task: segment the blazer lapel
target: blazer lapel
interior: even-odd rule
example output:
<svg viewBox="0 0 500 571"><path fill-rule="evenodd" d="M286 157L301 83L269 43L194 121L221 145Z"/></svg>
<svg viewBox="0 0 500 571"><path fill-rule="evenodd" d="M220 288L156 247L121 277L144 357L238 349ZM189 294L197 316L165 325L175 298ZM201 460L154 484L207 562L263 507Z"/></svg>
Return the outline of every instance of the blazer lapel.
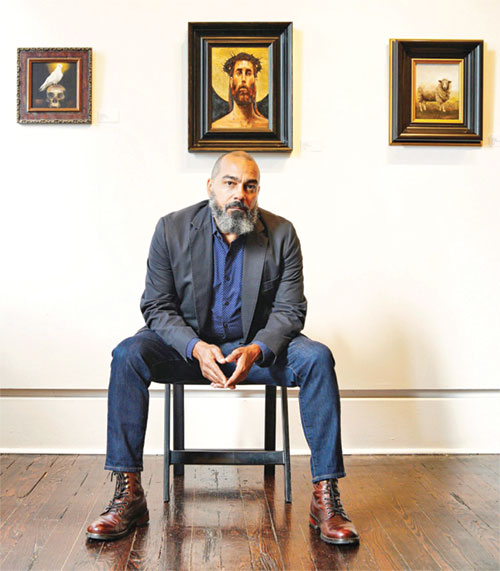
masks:
<svg viewBox="0 0 500 571"><path fill-rule="evenodd" d="M268 239L264 232L264 227L259 218L256 224L255 231L247 235L246 239L244 255L241 298L242 298L242 316L243 338L247 338L254 314L261 282L263 268L267 247Z"/></svg>
<svg viewBox="0 0 500 571"><path fill-rule="evenodd" d="M212 230L209 207L200 211L191 223L190 233L191 265L193 280L195 309L200 335L206 326L212 296L213 276L213 255Z"/></svg>

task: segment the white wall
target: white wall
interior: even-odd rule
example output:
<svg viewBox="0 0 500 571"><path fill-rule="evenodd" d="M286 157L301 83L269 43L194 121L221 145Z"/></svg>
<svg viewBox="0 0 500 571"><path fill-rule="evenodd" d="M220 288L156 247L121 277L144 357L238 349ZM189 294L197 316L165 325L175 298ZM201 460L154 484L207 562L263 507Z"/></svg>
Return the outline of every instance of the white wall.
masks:
<svg viewBox="0 0 500 571"><path fill-rule="evenodd" d="M343 437L348 450L496 450L500 435L495 431L499 378L496 354L500 335L499 269L500 147L492 146L492 136L500 137L498 0L448 1L423 5L403 0L360 1L253 1L251 5L225 2L109 1L18 0L2 6L0 44L0 122L2 129L2 200L0 234L2 247L1 316L2 449L14 450L104 450L104 406L111 348L143 324L138 306L144 280L146 255L154 225L161 215L204 198L204 186L215 155L187 152L187 21L294 21L294 150L291 155L258 154L262 175L261 205L294 221L302 241L309 312L305 333L328 344L335 354L344 401ZM388 42L390 38L485 39L484 125L486 142L482 148L388 146ZM93 47L93 124L89 126L29 126L16 124L16 47ZM236 396L200 394L190 396L190 406L218 412L228 405L248 412L249 402ZM148 451L161 447L159 413L152 421ZM247 425L234 420L235 444L246 443ZM295 415L292 447L303 451L299 421ZM99 113L120 113L118 123L99 123ZM193 439L201 438L208 414L193 429ZM85 427L91 417L94 429Z"/></svg>

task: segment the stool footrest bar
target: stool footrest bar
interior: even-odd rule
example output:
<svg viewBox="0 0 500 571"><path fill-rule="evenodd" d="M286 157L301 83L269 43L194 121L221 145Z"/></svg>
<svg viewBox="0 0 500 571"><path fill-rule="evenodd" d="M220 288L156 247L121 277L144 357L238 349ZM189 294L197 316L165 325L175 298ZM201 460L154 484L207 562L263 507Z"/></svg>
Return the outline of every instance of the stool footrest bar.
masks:
<svg viewBox="0 0 500 571"><path fill-rule="evenodd" d="M273 465L278 464L282 466L285 462L283 451L269 451L245 449L246 450L205 450L170 450L170 464L212 464L241 465Z"/></svg>

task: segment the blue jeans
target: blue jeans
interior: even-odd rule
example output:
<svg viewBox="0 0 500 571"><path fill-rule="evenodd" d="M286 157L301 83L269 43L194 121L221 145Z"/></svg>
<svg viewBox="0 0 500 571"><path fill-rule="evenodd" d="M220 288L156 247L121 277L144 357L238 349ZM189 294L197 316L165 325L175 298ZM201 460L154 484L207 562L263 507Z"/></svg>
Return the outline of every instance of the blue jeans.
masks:
<svg viewBox="0 0 500 571"><path fill-rule="evenodd" d="M133 336L124 340L114 349L108 395L108 428L106 469L125 472L141 471L143 467L142 459L149 404L149 387L152 381L167 383L182 380L198 380L202 378L197 359L188 363L176 350L165 344L161 338L151 330L143 329ZM252 366L245 383L299 387L299 405L304 433L311 452L311 467L313 482L345 476L340 431L340 399L334 367L334 359L328 347L303 335L299 335L290 342L287 348L271 367ZM223 354L227 356L240 342L231 342L220 345ZM221 366L228 377L236 365L232 363Z"/></svg>

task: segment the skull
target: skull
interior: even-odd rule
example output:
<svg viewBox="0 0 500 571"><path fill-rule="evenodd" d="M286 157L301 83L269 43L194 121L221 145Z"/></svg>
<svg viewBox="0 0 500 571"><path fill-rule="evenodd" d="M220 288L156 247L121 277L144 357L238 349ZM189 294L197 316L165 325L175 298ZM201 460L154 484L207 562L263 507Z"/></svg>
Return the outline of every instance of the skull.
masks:
<svg viewBox="0 0 500 571"><path fill-rule="evenodd" d="M64 86L57 84L47 87L47 101L50 108L60 108L61 104L64 100L66 95L66 91Z"/></svg>

